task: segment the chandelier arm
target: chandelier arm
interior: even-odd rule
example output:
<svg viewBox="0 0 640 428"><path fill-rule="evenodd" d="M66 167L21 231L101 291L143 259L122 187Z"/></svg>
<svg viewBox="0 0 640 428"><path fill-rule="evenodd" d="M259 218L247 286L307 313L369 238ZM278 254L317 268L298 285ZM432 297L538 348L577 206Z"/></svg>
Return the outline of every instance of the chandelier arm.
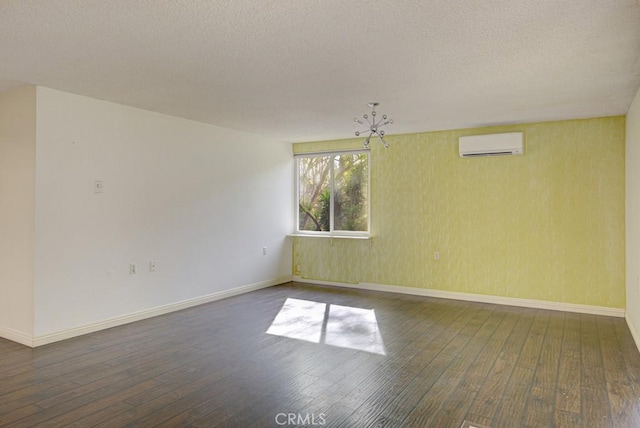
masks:
<svg viewBox="0 0 640 428"><path fill-rule="evenodd" d="M366 119L370 126L374 126L373 125L372 121L369 118L369 117L364 118ZM375 115L373 118L374 122L375 120Z"/></svg>
<svg viewBox="0 0 640 428"><path fill-rule="evenodd" d="M385 148L388 148L389 147L388 143L384 140L383 136L378 133L378 135Z"/></svg>

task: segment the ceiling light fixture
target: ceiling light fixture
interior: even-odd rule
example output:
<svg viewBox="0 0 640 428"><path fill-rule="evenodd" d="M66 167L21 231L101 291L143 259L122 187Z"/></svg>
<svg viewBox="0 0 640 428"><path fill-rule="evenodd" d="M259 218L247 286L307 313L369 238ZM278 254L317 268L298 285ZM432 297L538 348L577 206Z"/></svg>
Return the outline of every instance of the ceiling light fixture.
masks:
<svg viewBox="0 0 640 428"><path fill-rule="evenodd" d="M382 114L382 119L377 121L377 114L375 109L380 103L372 102L367 105L372 109L370 118L366 113L362 116L367 122L370 128L363 131L356 131L354 135L359 136L368 132L370 134L365 138L364 147L368 148L371 137L375 134L379 137L385 148L390 147L384 139L385 131L380 129L383 126L394 123L393 119L387 119L387 115ZM364 125L366 124L360 119L354 117L353 122Z"/></svg>

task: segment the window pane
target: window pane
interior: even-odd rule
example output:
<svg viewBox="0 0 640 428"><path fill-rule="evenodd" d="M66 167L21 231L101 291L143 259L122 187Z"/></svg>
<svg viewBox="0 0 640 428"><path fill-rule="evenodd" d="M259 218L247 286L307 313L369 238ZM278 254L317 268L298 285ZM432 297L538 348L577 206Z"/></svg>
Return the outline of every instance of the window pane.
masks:
<svg viewBox="0 0 640 428"><path fill-rule="evenodd" d="M330 231L330 170L332 157L326 156L319 157L302 157L298 159L299 193L299 231Z"/></svg>
<svg viewBox="0 0 640 428"><path fill-rule="evenodd" d="M344 154L334 157L334 180L335 184L334 207L334 230L345 231L368 231L368 203L367 199L368 191L368 162L366 153L357 153L355 154Z"/></svg>

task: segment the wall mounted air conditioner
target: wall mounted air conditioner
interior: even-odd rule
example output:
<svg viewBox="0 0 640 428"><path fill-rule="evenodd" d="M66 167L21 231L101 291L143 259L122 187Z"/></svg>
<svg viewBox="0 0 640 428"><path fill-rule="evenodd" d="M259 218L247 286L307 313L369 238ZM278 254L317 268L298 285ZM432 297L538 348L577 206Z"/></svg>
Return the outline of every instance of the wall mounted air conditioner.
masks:
<svg viewBox="0 0 640 428"><path fill-rule="evenodd" d="M488 156L511 155L523 155L523 132L515 132L513 133L506 133L470 136L463 136L459 138L459 153L460 157L475 157Z"/></svg>

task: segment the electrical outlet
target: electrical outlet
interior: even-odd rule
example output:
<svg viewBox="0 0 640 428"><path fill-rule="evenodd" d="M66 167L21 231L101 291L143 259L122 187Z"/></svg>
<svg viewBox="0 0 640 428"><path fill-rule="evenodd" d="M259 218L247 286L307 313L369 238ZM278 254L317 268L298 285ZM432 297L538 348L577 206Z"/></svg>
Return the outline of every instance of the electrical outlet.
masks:
<svg viewBox="0 0 640 428"><path fill-rule="evenodd" d="M440 253L438 252L434 252L434 260L440 260Z"/></svg>
<svg viewBox="0 0 640 428"><path fill-rule="evenodd" d="M263 255L267 255L267 247L263 247L262 249L262 253Z"/></svg>
<svg viewBox="0 0 640 428"><path fill-rule="evenodd" d="M136 265L134 264L130 264L129 269L129 274L134 275L132 274L136 274L137 268L136 270Z"/></svg>
<svg viewBox="0 0 640 428"><path fill-rule="evenodd" d="M149 264L149 270L150 272L154 272L156 269L156 262L154 261L150 261Z"/></svg>

